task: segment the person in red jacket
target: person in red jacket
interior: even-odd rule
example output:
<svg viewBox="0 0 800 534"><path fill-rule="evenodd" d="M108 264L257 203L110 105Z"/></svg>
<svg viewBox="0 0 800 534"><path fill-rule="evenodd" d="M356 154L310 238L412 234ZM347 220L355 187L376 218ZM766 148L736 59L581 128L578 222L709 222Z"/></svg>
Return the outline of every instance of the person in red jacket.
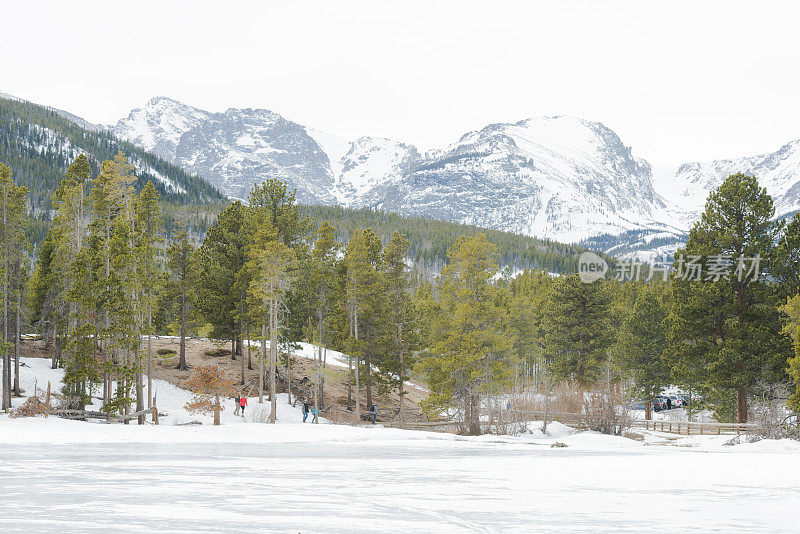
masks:
<svg viewBox="0 0 800 534"><path fill-rule="evenodd" d="M242 417L244 417L245 408L247 405L247 397L243 395L242 395L239 400L239 405L241 412Z"/></svg>

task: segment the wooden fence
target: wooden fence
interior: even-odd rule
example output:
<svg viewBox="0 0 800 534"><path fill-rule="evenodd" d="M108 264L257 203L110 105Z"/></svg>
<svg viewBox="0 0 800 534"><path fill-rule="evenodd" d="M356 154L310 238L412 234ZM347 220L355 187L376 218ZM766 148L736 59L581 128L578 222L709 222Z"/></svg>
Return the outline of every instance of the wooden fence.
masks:
<svg viewBox="0 0 800 534"><path fill-rule="evenodd" d="M151 415L153 424L158 424L158 411L156 406L148 409L121 415L95 411L70 409L54 409L48 412L48 414L57 415L64 418L81 420L92 419L97 419L105 421L109 423L124 422L136 419L140 416L144 416Z"/></svg>
<svg viewBox="0 0 800 534"><path fill-rule="evenodd" d="M745 433L753 430L756 425L750 424L707 422L698 422L659 420L636 420L628 420L629 427L668 433L688 435L720 435ZM501 423L531 421L556 421L576 429L583 430L588 428L585 414L562 412L551 412L516 410L504 410L489 413L489 421L482 421L482 427L495 423ZM457 433L463 425L460 421L408 421L403 424L397 421L382 421L383 426L402 427L407 429Z"/></svg>
<svg viewBox="0 0 800 534"><path fill-rule="evenodd" d="M755 425L746 423L693 422L683 421L657 420L634 420L631 427L670 433L689 435L715 435L747 433L755 429Z"/></svg>

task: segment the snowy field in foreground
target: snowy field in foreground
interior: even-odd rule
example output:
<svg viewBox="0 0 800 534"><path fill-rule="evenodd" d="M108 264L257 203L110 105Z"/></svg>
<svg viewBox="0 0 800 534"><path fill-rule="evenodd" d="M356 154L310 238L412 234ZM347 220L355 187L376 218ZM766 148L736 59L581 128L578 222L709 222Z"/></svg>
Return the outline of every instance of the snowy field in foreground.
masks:
<svg viewBox="0 0 800 534"><path fill-rule="evenodd" d="M0 425L0 482L4 503L0 519L1 532L395 532L665 532L796 532L800 505L800 464L795 444L779 442L723 447L711 437L693 447L648 444L581 432L560 438L568 448L549 448L552 438L472 438L379 428L352 428L332 425L250 424L215 427L149 427L96 425L60 420L1 420Z"/></svg>
<svg viewBox="0 0 800 534"><path fill-rule="evenodd" d="M784 440L727 447L721 444L730 437L698 436L677 438L647 432L645 443L586 432L576 433L560 424L552 424L550 435L530 434L520 437L483 436L474 438L374 427L300 424L297 410L279 402L279 425L265 425L225 413L225 426L111 425L55 419L12 419L0 414L0 532L483 532L797 532L800 491L800 444ZM185 417L179 406L187 392L159 383L159 397L174 423ZM58 380L61 372L31 361L23 373L23 384L32 378ZM567 448L550 448L555 440L568 444Z"/></svg>

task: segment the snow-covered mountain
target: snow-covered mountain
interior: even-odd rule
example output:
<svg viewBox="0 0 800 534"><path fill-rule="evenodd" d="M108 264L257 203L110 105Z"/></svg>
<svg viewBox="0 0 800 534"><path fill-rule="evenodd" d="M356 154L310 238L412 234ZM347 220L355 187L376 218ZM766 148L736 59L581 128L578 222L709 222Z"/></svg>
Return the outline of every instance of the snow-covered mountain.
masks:
<svg viewBox="0 0 800 534"><path fill-rule="evenodd" d="M406 176L382 206L388 210L407 212L570 242L601 234L618 234L627 230L664 226L653 217L665 208L664 201L653 191L650 164L635 157L614 132L599 123L568 117L540 117L511 124L494 124L464 135L458 142L444 149L430 151Z"/></svg>
<svg viewBox="0 0 800 534"><path fill-rule="evenodd" d="M800 210L800 141L790 142L774 153L738 159L685 164L656 183L650 163L635 156L616 134L601 123L561 116L532 118L515 123L492 124L462 136L456 143L423 153L411 145L389 139L362 137L352 141L296 123L268 110L231 108L222 113L211 113L159 96L110 127L117 136L141 146L202 177L231 197L245 199L252 186L272 176L286 181L302 202L379 208L407 215L420 215L568 242L580 242L626 255L646 251L667 252L676 248L700 213L708 194L732 173L753 173L775 198L778 217Z"/></svg>
<svg viewBox="0 0 800 534"><path fill-rule="evenodd" d="M777 216L786 216L800 210L800 139L786 144L773 153L735 159L688 163L680 166L673 181L674 186L673 194L668 197L672 205L685 214L687 221L696 220L702 211L708 194L722 183L731 174L742 173L755 176L761 186L765 187L774 200Z"/></svg>
<svg viewBox="0 0 800 534"><path fill-rule="evenodd" d="M674 172L654 174L649 162L635 156L616 134L601 123L563 116L537 117L513 123L493 124L463 135L456 143L422 153L411 144L383 138L366 137L350 140L294 122L266 109L232 109L219 113L208 112L165 97L155 97L109 127L92 124L68 112L49 107L64 118L96 132L107 131L161 157L191 173L196 173L231 198L246 198L251 188L268 177L285 180L301 202L380 208L406 215L417 215L499 229L558 241L578 242L616 254L665 253L680 245L692 223L698 218L708 194L728 176L737 172L755 175L773 197L779 218L800 211L800 140L788 143L773 153L730 160L685 163ZM182 192L181 187L162 178L155 169L145 169L174 192ZM0 92L0 98L18 99Z"/></svg>
<svg viewBox="0 0 800 534"><path fill-rule="evenodd" d="M140 180L139 185L152 181L166 204L181 205L189 203L201 206L208 204L220 204L225 198L205 180L137 146L122 142L110 133L107 128L87 122L71 113L51 107L40 106L0 92L0 160L12 167L15 180L28 188L32 212L38 216L47 214L51 208L52 193L59 187L68 163L83 153L95 165L112 158L120 151L125 152L129 162L133 165Z"/></svg>
<svg viewBox="0 0 800 534"><path fill-rule="evenodd" d="M332 203L356 207L380 207L387 210L473 224L564 241L576 241L603 234L617 235L629 231L677 232L681 229L664 223L665 201L653 190L651 165L635 157L615 133L602 124L569 117L541 117L510 124L494 124L466 134L452 145L421 154L415 146L387 139L363 137L350 142L328 133L302 126L268 110L230 109L222 113L211 113L159 96L119 121L112 131L120 137L140 145L190 171L198 173L231 197L245 198L252 186L271 176L285 180L303 202Z"/></svg>
<svg viewBox="0 0 800 534"><path fill-rule="evenodd" d="M211 114L166 97L155 97L148 101L144 107L133 109L126 118L120 119L112 129L113 133L123 139L138 145L147 150L170 161L176 161L176 151L182 135L210 118Z"/></svg>

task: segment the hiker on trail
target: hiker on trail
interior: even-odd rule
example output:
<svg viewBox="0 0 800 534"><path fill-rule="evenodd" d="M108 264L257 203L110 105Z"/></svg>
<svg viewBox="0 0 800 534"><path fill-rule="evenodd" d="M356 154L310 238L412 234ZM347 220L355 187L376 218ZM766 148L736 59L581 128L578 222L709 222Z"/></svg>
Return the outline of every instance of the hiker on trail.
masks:
<svg viewBox="0 0 800 534"><path fill-rule="evenodd" d="M311 408L313 415L312 423L316 423L317 421L317 411L316 406L315 406Z"/></svg>
<svg viewBox="0 0 800 534"><path fill-rule="evenodd" d="M305 423L309 414L309 406L308 402L304 400L303 403L302 409L303 417L303 423Z"/></svg>
<svg viewBox="0 0 800 534"><path fill-rule="evenodd" d="M235 400L235 410L234 415L239 415L240 411L240 395L237 393L234 400Z"/></svg>
<svg viewBox="0 0 800 534"><path fill-rule="evenodd" d="M371 420L372 424L375 424L377 415L378 415L378 409L377 404L374 404L370 406L369 414L370 412Z"/></svg>
<svg viewBox="0 0 800 534"><path fill-rule="evenodd" d="M239 406L241 410L241 414L243 418L244 416L245 409L247 405L247 397L243 395L239 400Z"/></svg>

